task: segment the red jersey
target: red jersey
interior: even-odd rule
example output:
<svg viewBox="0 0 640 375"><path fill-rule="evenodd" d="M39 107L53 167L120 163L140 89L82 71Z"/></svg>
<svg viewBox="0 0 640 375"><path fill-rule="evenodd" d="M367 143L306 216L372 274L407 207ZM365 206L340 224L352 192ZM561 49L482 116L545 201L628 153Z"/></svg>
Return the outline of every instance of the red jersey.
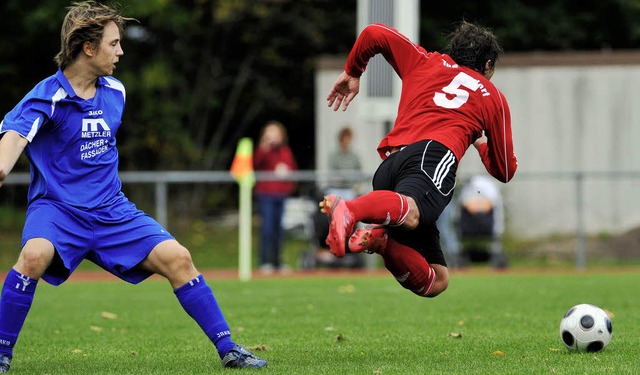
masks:
<svg viewBox="0 0 640 375"><path fill-rule="evenodd" d="M513 150L510 113L506 98L490 81L479 72L456 64L448 55L427 51L396 30L383 24L372 24L365 28L356 41L348 57L345 67L346 73L354 77L361 77L370 58L380 52L402 80L402 88L397 117L393 128L380 142L377 150L384 160L391 148L404 146L418 141L430 139L441 143L451 150L459 162L470 145L484 133L489 141L480 147L479 152L483 163L490 174L502 182L508 182L513 176L517 167L517 160Z"/></svg>
<svg viewBox="0 0 640 375"><path fill-rule="evenodd" d="M256 148L253 158L255 171L264 171L277 173L280 168L286 169L280 172L284 173L297 170L297 164L290 148L286 144L278 147L269 149L264 149L260 147ZM294 191L296 183L290 180L271 180L269 181L258 181L255 186L254 191L258 194L281 196L288 196Z"/></svg>

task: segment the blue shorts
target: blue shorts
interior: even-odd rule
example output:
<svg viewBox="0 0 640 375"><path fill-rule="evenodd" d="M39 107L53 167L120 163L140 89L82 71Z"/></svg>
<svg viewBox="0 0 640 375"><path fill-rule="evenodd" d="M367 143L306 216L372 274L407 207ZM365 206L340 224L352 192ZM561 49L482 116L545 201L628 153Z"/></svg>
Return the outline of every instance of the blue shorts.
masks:
<svg viewBox="0 0 640 375"><path fill-rule="evenodd" d="M140 210L123 196L115 202L104 208L87 210L75 208L60 202L41 198L35 201L28 207L22 237L22 247L31 238L43 238L49 240L57 251L52 262L41 278L53 285L58 285L64 282L84 259L88 259L114 275L135 285L153 274L136 266L145 259L154 247L161 242L175 238L150 216Z"/></svg>

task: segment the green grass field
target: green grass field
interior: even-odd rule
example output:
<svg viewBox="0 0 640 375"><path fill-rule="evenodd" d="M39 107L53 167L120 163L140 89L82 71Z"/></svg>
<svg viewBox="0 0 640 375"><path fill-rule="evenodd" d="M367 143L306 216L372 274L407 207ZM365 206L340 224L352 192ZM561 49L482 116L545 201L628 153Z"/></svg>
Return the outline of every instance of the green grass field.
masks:
<svg viewBox="0 0 640 375"><path fill-rule="evenodd" d="M369 276L344 275L254 279L248 282L208 279L229 321L235 341L249 347L269 362L269 367L260 372L276 374L640 374L637 349L640 345L640 274L636 268L608 271L568 272L504 272L478 271L453 273L448 291L434 299L419 298L401 288L392 277L376 273ZM16 348L11 373L18 374L197 374L224 373L213 347L196 325L182 310L166 282L155 278L136 286L116 281L71 281L56 288L42 283ZM614 338L604 352L593 354L570 354L560 341L558 330L560 319L570 306L584 302L598 305L613 313ZM104 312L116 314L112 319L101 316Z"/></svg>

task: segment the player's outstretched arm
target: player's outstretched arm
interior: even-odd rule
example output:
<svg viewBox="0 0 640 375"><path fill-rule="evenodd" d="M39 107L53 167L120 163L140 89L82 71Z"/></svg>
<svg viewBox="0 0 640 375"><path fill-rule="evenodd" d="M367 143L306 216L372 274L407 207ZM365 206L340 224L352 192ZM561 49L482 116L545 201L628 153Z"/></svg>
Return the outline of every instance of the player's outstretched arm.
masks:
<svg viewBox="0 0 640 375"><path fill-rule="evenodd" d="M329 108L333 106L333 110L336 111L342 106L342 110L345 111L352 100L358 94L360 78L351 76L344 71L338 78L334 84L327 97L328 104Z"/></svg>
<svg viewBox="0 0 640 375"><path fill-rule="evenodd" d="M0 188L9 173L10 173L21 154L28 143L27 139L26 139L14 131L7 131L0 140Z"/></svg>

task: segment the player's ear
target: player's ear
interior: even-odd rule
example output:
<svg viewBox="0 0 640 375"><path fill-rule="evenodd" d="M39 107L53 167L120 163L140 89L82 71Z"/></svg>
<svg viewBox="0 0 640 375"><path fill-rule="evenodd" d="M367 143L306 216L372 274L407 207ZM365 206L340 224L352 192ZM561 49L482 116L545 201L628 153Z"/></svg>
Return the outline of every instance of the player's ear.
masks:
<svg viewBox="0 0 640 375"><path fill-rule="evenodd" d="M486 60L484 68L485 72L489 71L493 69L493 65L492 60Z"/></svg>
<svg viewBox="0 0 640 375"><path fill-rule="evenodd" d="M491 60L487 60L485 64L484 69L483 75L488 79L490 80L492 77L495 71L495 66L492 62Z"/></svg>
<svg viewBox="0 0 640 375"><path fill-rule="evenodd" d="M87 41L86 40L83 44L83 51L87 56L92 57L94 54L95 50L91 42Z"/></svg>

